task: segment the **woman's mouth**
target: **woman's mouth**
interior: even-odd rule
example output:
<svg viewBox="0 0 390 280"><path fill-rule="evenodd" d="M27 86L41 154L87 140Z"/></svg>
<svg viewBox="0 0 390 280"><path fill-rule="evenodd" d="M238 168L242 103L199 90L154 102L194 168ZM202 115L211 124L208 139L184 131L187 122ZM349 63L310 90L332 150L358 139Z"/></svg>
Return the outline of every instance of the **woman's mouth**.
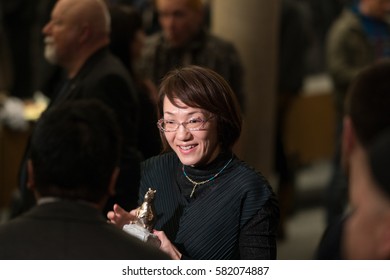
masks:
<svg viewBox="0 0 390 280"><path fill-rule="evenodd" d="M185 146L179 146L180 149L185 152L192 150L196 145L189 145Z"/></svg>

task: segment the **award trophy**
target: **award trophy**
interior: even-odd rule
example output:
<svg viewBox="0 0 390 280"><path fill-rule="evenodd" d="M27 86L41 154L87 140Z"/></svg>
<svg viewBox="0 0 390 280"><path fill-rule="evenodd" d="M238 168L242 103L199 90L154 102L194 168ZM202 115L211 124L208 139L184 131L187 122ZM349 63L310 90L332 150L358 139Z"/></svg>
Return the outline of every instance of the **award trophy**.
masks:
<svg viewBox="0 0 390 280"><path fill-rule="evenodd" d="M136 210L136 219L123 227L123 230L132 235L145 242L155 246L159 247L161 242L156 235L152 233L155 221L155 216L153 204L154 194L155 196L156 191L149 188L144 197L144 201Z"/></svg>

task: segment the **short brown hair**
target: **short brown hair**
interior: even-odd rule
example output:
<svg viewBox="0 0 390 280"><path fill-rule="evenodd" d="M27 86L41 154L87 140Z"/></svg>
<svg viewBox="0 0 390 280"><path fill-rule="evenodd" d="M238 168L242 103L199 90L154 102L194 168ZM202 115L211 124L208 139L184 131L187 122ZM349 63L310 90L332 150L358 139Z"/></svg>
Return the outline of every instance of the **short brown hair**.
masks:
<svg viewBox="0 0 390 280"><path fill-rule="evenodd" d="M370 145L374 138L384 130L390 127L390 59L385 59L369 66L360 72L351 85L348 91L345 106L346 113L350 116L358 138L362 145L367 148Z"/></svg>
<svg viewBox="0 0 390 280"><path fill-rule="evenodd" d="M163 105L165 96L169 99L171 103L177 105L175 101L176 98L185 104L190 107L202 109L212 114L217 119L218 138L221 145L222 149L227 150L231 149L240 136L242 125L242 118L240 108L236 97L228 83L218 74L214 71L210 69L194 65L173 70L168 73L161 82L159 93L158 108L159 119L163 117ZM164 151L171 150L166 140L165 136L161 133Z"/></svg>

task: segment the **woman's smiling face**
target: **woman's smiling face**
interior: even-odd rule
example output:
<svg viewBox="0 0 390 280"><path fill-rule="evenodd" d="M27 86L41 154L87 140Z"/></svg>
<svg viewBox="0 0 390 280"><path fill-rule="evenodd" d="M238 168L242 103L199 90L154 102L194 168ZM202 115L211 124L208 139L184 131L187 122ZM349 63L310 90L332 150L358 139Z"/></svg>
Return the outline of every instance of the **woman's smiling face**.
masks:
<svg viewBox="0 0 390 280"><path fill-rule="evenodd" d="M179 100L175 99L176 105L172 104L169 99L165 96L163 106L164 120L168 121L172 121L180 123L187 122L191 120L209 120L203 124L202 129L195 131L190 131L183 125L179 125L178 129L174 132L164 132L167 141L172 149L177 155L182 163L185 165L197 166L209 163L217 157L221 150L219 145L216 119L211 117L209 113L201 109L189 107Z"/></svg>

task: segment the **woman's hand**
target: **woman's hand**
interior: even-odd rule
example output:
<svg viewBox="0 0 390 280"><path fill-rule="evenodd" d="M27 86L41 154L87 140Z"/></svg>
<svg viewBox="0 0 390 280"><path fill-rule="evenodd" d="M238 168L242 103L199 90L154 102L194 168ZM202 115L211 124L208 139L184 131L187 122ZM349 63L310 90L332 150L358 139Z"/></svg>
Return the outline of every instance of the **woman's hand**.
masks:
<svg viewBox="0 0 390 280"><path fill-rule="evenodd" d="M182 255L174 245L172 244L163 231L153 230L153 233L158 237L161 242L160 249L167 254L174 260L180 260Z"/></svg>
<svg viewBox="0 0 390 280"><path fill-rule="evenodd" d="M110 223L111 223L122 229L124 225L128 224L132 221L136 219L136 209L132 210L129 213L117 204L114 204L113 209L114 210L107 213L107 217Z"/></svg>

